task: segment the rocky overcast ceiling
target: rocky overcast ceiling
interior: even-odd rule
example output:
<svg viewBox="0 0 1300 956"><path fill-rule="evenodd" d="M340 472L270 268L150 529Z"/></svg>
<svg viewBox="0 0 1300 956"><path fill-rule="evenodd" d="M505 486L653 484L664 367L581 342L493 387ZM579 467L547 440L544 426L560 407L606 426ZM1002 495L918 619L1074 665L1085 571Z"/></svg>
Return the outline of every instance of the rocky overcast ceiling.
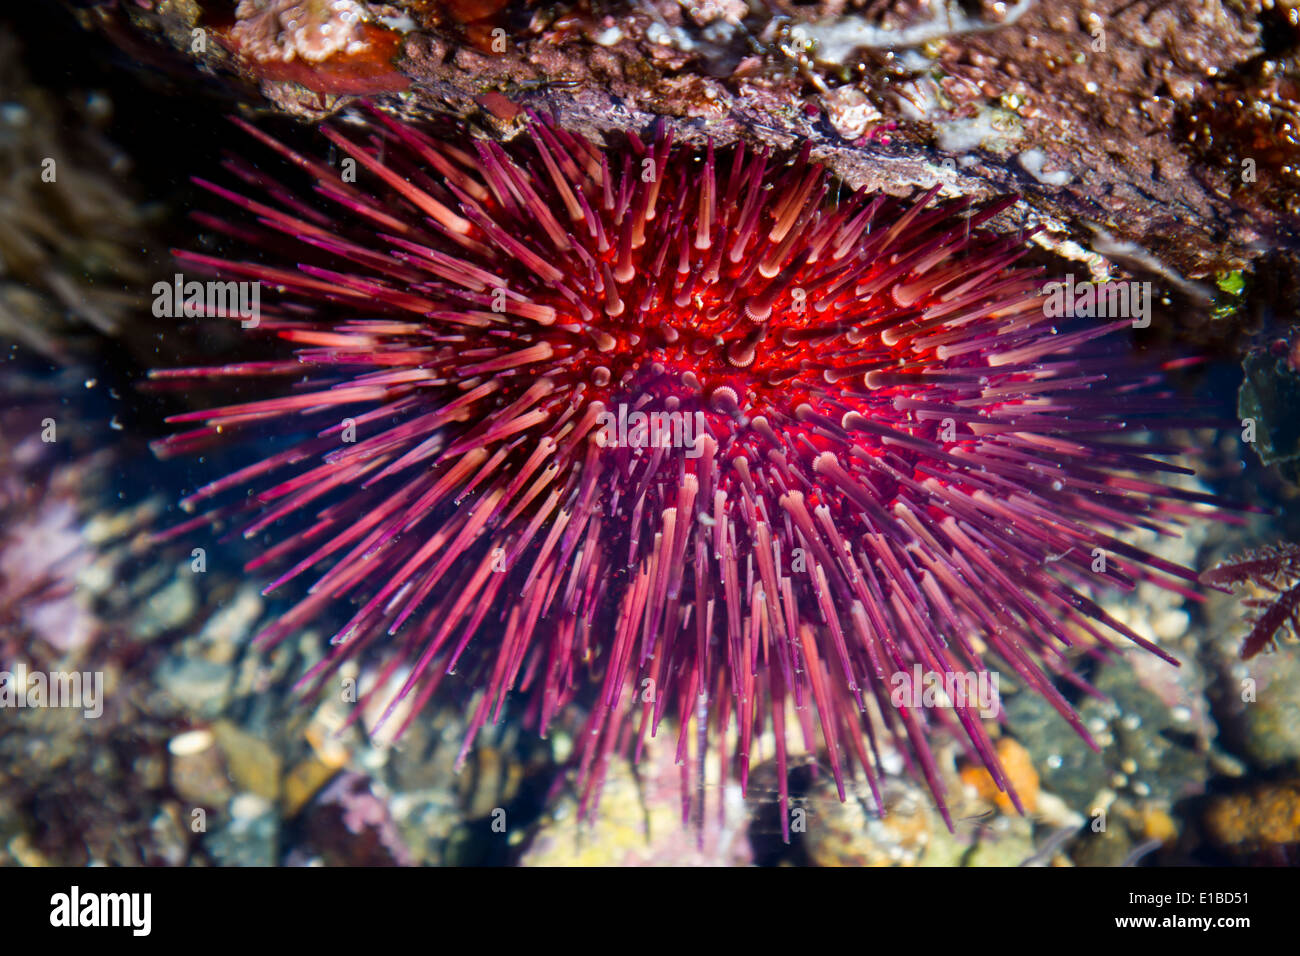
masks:
<svg viewBox="0 0 1300 956"><path fill-rule="evenodd" d="M1247 266L1270 273L1275 295L1290 301L1300 269L1291 249L1299 211L1300 0L1217 2L846 0L822 3L732 0L551 4L506 0L398 0L111 0L83 8L79 16L142 58L194 59L204 71L259 92L277 110L308 118L328 115L362 94L406 115L451 113L504 138L517 129L523 107L541 110L598 139L611 130L643 130L662 116L682 141L727 143L737 138L787 148L804 140L849 183L899 193L940 183L947 194L1020 192L1028 201L1006 215L1006 226L1046 225L1039 242L1105 275L1108 260L1132 272L1160 276L1168 289L1208 303L1215 276Z"/></svg>

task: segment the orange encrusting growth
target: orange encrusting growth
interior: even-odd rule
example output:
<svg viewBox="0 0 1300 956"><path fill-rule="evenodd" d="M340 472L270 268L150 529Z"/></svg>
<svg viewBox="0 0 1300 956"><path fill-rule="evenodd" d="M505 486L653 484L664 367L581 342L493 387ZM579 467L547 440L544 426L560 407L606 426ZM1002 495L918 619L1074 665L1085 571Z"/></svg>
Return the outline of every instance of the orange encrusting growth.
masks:
<svg viewBox="0 0 1300 956"><path fill-rule="evenodd" d="M286 60L251 56L237 35L228 29L214 29L217 40L237 57L244 68L260 81L291 82L317 94L360 96L402 91L411 87L411 80L394 65L399 56L403 41L402 35L385 27L363 22L357 28L365 47L354 52L340 51L322 60L313 62L302 58Z"/></svg>

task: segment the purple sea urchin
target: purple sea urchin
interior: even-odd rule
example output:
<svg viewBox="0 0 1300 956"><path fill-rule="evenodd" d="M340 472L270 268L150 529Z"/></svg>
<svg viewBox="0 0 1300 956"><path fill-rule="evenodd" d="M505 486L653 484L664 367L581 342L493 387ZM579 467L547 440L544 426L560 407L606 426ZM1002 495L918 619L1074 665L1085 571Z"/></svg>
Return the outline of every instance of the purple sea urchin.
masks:
<svg viewBox="0 0 1300 956"><path fill-rule="evenodd" d="M1213 503L1209 497L1149 480L1149 473L1184 471L1119 438L1179 412L1156 372L1134 371L1106 341L1120 323L1046 318L1037 271L1017 266L1024 242L983 228L1006 204L935 203L937 188L909 201L845 190L804 151L785 164L739 144L723 153L674 150L667 134L609 152L537 118L517 144L476 143L472 152L376 112L359 131L323 130L344 159L338 171L239 123L301 173L337 208L331 216L256 168L231 160L240 188L201 183L247 215L232 223L202 215L200 222L265 251L258 262L178 252L187 266L276 289L258 328L294 346L291 358L154 373L163 379L292 378L283 394L174 417L199 427L160 443L164 454L204 447L222 433L264 426L315 433L190 495L187 508L239 494L179 530L226 518L276 542L248 570L281 567L268 592L313 574L309 592L260 636L271 645L350 600L353 613L308 681L320 686L345 660L384 643L389 654L379 686L405 674L397 699L423 704L453 670L482 690L465 747L515 690L528 693L528 715L542 732L590 681L599 683L574 754L584 806L594 807L606 761L675 716L684 781L698 779L709 750L745 784L755 734L772 729L784 789L788 704L809 748L824 750L839 786L856 765L877 792L881 733L890 735L946 808L944 785L927 741L931 721L945 726L1009 789L974 699L931 710L894 697L897 675L925 671L956 685L995 661L1089 736L1054 681L1084 685L1066 655L1077 644L1111 647L1107 630L1168 657L1104 611L1088 593L1148 581L1185 593L1195 574L1124 543L1134 528L1168 531Z"/></svg>

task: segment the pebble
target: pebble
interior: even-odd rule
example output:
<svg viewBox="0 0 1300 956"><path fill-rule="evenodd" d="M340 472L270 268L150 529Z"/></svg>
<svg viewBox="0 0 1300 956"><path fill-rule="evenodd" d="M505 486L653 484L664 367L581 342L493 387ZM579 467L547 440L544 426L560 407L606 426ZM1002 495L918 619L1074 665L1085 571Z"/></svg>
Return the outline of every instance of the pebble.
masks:
<svg viewBox="0 0 1300 956"><path fill-rule="evenodd" d="M281 757L265 741L244 731L229 721L223 720L215 724L212 729L220 749L224 755L231 777L239 787L272 802L279 800L280 788Z"/></svg>
<svg viewBox="0 0 1300 956"><path fill-rule="evenodd" d="M132 625L132 632L137 639L145 641L152 640L173 629L177 628L191 620L199 603L193 583L187 578L178 576L160 590L151 595L145 602L143 607L136 615Z"/></svg>
<svg viewBox="0 0 1300 956"><path fill-rule="evenodd" d="M258 794L252 793L239 793L230 802L229 808L232 817L237 820L253 820L271 812L272 808L270 803Z"/></svg>
<svg viewBox="0 0 1300 956"><path fill-rule="evenodd" d="M232 674L231 670L224 665L179 654L167 657L155 672L155 681L182 709L200 717L210 719L219 715L224 709L228 700Z"/></svg>
<svg viewBox="0 0 1300 956"><path fill-rule="evenodd" d="M336 773L337 769L312 756L305 759L295 766L284 778L282 797L282 808L286 818L293 818Z"/></svg>
<svg viewBox="0 0 1300 956"><path fill-rule="evenodd" d="M205 657L217 663L230 663L246 640L263 609L263 600L255 587L247 586L239 591L233 600L227 602L207 620L199 634L199 639L206 647Z"/></svg>
<svg viewBox="0 0 1300 956"><path fill-rule="evenodd" d="M274 812L267 812L250 818L238 818L233 816L228 820L216 819L216 825L204 837L202 845L219 866L237 866L270 867L276 864L277 841L279 822ZM251 809L251 805L245 805L243 809Z"/></svg>
<svg viewBox="0 0 1300 956"><path fill-rule="evenodd" d="M230 794L231 789L220 753L215 747L209 746L200 750L173 756L169 777L172 789L180 799L190 807L212 808L223 804Z"/></svg>
<svg viewBox="0 0 1300 956"><path fill-rule="evenodd" d="M175 756L181 757L194 755L202 752L212 745L215 739L210 731L203 729L197 729L180 734L170 740L168 744L168 750Z"/></svg>

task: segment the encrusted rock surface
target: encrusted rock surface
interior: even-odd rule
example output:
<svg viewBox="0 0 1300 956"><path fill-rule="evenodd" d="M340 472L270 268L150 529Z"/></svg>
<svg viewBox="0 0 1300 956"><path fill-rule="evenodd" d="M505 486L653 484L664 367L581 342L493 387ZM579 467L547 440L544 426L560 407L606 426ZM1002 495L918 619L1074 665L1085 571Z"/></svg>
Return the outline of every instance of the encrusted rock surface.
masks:
<svg viewBox="0 0 1300 956"><path fill-rule="evenodd" d="M1282 248L1295 236L1300 208L1300 9L1290 0L1228 0L1128 3L1123 0L1048 0L974 4L925 0L744 3L655 0L550 5L516 0L392 0L242 0L235 12L212 0L109 0L82 12L83 21L178 68L188 59L283 112L318 119L362 94L406 115L453 114L493 136L512 136L525 109L542 110L595 139L663 121L685 142L744 140L785 150L804 141L850 185L900 192L940 183L948 194L1021 193L1027 201L1005 216L1008 227L1046 226L1040 242L1097 270L1115 268L1159 280L1165 293L1210 308L1215 274L1266 263L1270 274L1300 275L1300 264Z"/></svg>

